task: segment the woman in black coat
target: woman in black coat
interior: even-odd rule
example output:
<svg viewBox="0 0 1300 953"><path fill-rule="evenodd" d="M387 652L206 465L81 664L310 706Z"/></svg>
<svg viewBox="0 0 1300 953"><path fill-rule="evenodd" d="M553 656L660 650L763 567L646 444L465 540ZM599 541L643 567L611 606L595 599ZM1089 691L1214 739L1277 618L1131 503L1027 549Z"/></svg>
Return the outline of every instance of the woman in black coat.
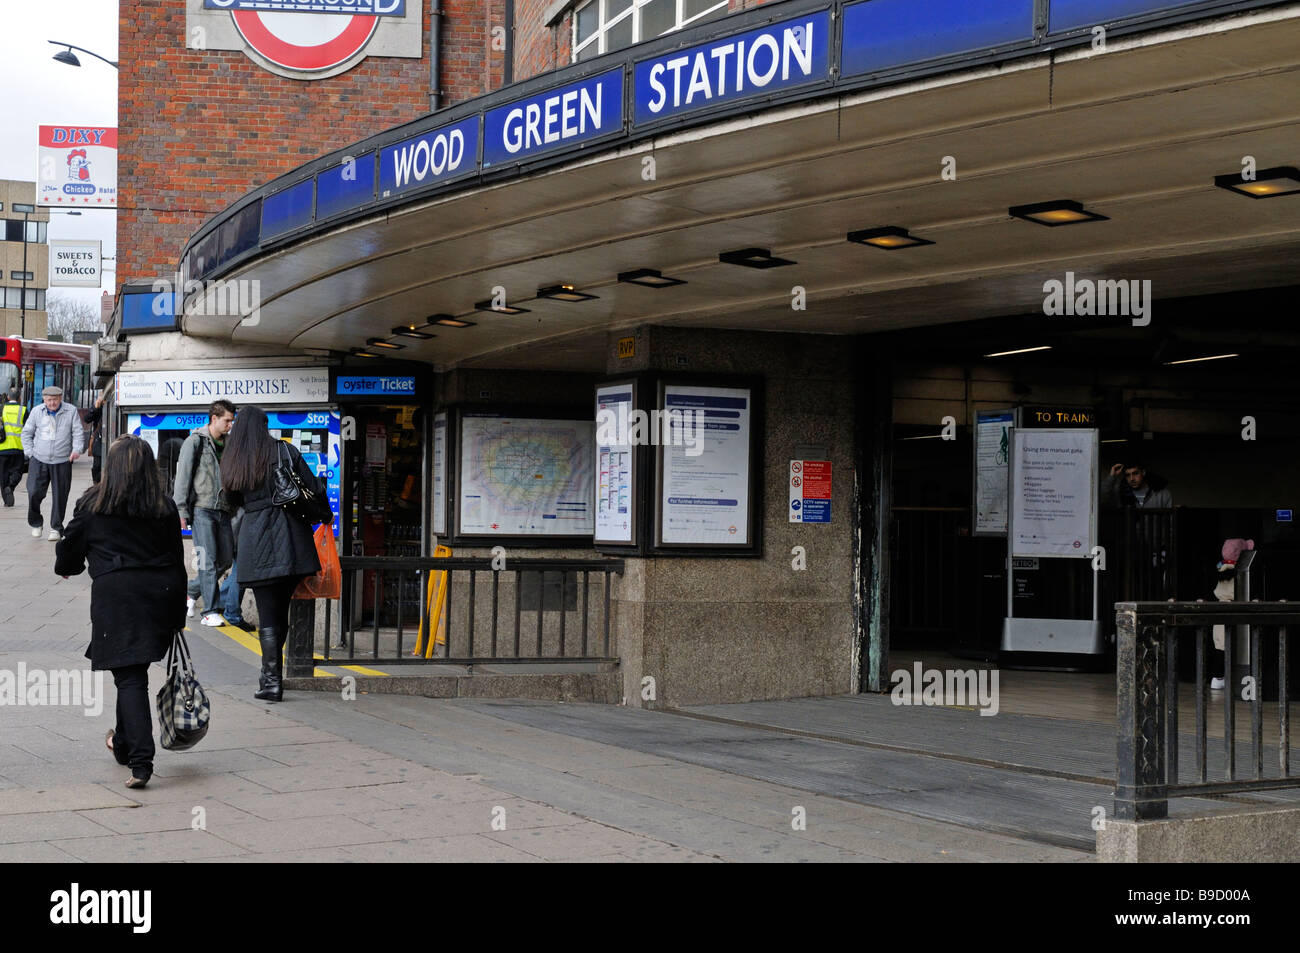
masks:
<svg viewBox="0 0 1300 953"><path fill-rule="evenodd" d="M220 465L222 489L230 505L245 509L237 541L239 586L253 589L258 613L262 666L256 698L276 702L282 699L282 653L288 632L288 616L292 593L303 578L321 571L311 525L272 502L272 472L278 463L289 463L305 486L324 498L325 485L311 470L296 448L270 436L265 411L254 405L247 405L238 412L235 423L226 439Z"/></svg>
<svg viewBox="0 0 1300 953"><path fill-rule="evenodd" d="M185 626L187 580L177 507L163 489L151 447L139 437L123 435L110 445L101 480L77 500L73 516L56 548L55 573L67 577L82 573L90 563L92 639L86 653L93 671L111 670L117 690L116 725L105 740L118 762L132 769L126 787L143 787L151 778L155 749L150 715L148 665L163 658L176 631Z"/></svg>

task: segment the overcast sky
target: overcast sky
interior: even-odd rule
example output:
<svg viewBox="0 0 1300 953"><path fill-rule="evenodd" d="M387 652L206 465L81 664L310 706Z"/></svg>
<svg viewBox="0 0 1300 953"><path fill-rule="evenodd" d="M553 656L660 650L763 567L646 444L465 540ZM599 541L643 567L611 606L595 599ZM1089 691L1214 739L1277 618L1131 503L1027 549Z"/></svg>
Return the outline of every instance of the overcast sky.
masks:
<svg viewBox="0 0 1300 953"><path fill-rule="evenodd" d="M79 46L116 61L118 54L118 0L0 0L0 178L35 182L38 125L117 125L117 70L96 58L77 52L82 65L77 68L55 62L51 57L60 50L46 41L54 40ZM49 239L102 239L104 256L115 257L116 212L86 209L81 216L51 214ZM59 293L97 303L101 293L92 289L58 289ZM113 273L105 273L104 289L114 291Z"/></svg>

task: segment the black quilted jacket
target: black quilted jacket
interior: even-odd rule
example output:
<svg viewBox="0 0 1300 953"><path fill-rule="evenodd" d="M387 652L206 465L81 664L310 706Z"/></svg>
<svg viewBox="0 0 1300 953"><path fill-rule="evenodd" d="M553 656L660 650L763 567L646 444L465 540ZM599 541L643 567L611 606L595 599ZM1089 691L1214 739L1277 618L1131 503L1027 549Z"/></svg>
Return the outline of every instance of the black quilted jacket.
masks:
<svg viewBox="0 0 1300 953"><path fill-rule="evenodd" d="M271 475L269 470L260 488L242 493L226 490L226 497L233 507L244 506L244 515L238 532L237 555L238 585L249 587L288 578L299 578L317 573L320 567L311 527L282 508L271 503ZM307 487L326 492L323 483L311 470L296 448L285 443L297 473Z"/></svg>
<svg viewBox="0 0 1300 953"><path fill-rule="evenodd" d="M175 631L185 626L187 576L185 571L179 517L172 501L168 500L168 515L155 519L139 519L88 513L79 500L73 517L56 548L55 572L64 576L77 576L88 568L92 579L91 602L92 639L85 656L91 660L93 671L150 663L163 657Z"/></svg>

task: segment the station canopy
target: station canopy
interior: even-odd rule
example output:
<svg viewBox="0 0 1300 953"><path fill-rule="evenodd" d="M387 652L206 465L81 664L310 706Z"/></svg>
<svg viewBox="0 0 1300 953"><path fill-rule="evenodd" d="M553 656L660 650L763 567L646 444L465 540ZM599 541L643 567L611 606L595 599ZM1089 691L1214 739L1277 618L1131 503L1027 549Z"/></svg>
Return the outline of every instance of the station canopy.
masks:
<svg viewBox="0 0 1300 953"><path fill-rule="evenodd" d="M389 354L442 366L528 367L604 371L609 331L646 324L766 331L855 334L1042 311L1045 281L1065 277L1149 281L1157 299L1300 284L1300 195L1260 201L1215 185L1215 176L1300 164L1300 13L1294 4L1181 23L1111 38L1102 52L1087 43L851 91L831 87L823 97L768 105L585 150L558 164L492 182L478 179L329 227L246 257L221 278L260 281L258 321L190 315L183 320L188 335L347 353L378 337L406 345ZM1106 220L1049 228L1011 216L1008 208L1059 199L1074 200ZM892 226L933 244L888 250L846 240L848 233ZM758 269L720 261L720 253L761 248L794 265ZM395 326L424 325L437 314L475 322L470 327L425 327L430 339L393 338ZM640 268L686 283L655 289L617 279ZM528 312L514 315L475 309L498 290ZM538 297L538 289L567 284L596 298L576 302Z"/></svg>

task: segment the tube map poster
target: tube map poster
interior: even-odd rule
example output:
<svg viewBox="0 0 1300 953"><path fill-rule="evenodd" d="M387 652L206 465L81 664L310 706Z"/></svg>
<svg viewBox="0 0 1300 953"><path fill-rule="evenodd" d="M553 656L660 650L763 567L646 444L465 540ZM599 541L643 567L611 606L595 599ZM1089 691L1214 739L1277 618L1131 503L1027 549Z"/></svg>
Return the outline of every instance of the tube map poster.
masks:
<svg viewBox="0 0 1300 953"><path fill-rule="evenodd" d="M466 414L462 417L459 501L459 534L513 536L592 536L593 528L595 421L517 418L484 414Z"/></svg>

